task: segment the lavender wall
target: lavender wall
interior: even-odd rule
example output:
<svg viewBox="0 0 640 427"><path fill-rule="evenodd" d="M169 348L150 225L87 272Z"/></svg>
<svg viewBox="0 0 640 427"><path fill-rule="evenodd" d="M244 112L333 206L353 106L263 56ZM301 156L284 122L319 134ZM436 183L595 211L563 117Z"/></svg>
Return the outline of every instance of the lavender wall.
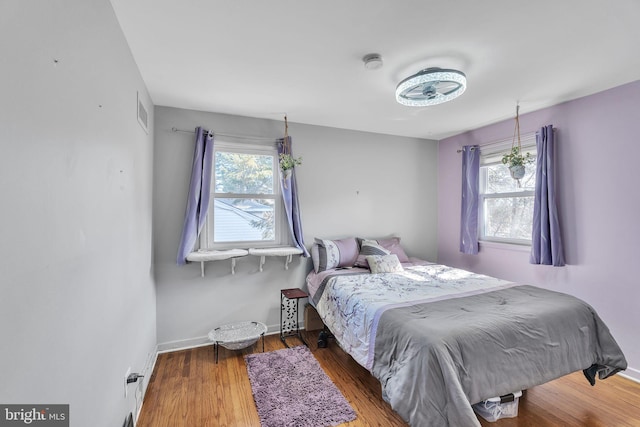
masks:
<svg viewBox="0 0 640 427"><path fill-rule="evenodd" d="M593 306L607 324L621 346L629 363L627 375L640 381L640 345L637 328L640 323L640 281L638 277L638 240L640 236L640 192L638 188L640 172L636 167L638 149L640 145L640 80L610 90L521 116L521 133L534 132L547 123L557 128L557 169L560 224L562 228L567 266L563 267L532 266L528 262L529 252L509 245L481 244L479 255L465 255L458 252L461 182L461 160L457 150L467 144L481 144L511 138L515 121L511 119L440 141L438 159L438 246L439 262L510 280L521 282L572 294L583 299Z"/></svg>

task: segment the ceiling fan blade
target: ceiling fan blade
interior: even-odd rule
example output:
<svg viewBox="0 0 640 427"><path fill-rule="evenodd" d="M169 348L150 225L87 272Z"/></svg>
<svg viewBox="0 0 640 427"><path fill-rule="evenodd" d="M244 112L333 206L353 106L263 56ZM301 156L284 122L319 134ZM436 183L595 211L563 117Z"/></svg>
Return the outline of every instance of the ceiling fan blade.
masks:
<svg viewBox="0 0 640 427"><path fill-rule="evenodd" d="M421 85L417 85L405 94L406 98L418 97L422 97L423 95L424 87Z"/></svg>
<svg viewBox="0 0 640 427"><path fill-rule="evenodd" d="M456 82L452 82L447 81L443 82L438 82L436 85L436 89L439 94L443 95L443 96L455 91L460 87L460 84Z"/></svg>

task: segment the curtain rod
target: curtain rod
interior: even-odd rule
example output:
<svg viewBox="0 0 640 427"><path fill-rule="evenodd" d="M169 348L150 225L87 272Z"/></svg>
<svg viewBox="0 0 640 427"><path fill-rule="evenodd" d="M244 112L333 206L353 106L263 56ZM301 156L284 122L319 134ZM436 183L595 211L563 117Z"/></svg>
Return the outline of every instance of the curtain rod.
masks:
<svg viewBox="0 0 640 427"><path fill-rule="evenodd" d="M261 141L277 142L280 140L277 138L273 138L263 137L244 135L237 135L233 134L219 133L214 131L210 131L215 135L233 138L246 139ZM195 131L182 130L172 126L171 131L174 132L178 132L195 134Z"/></svg>
<svg viewBox="0 0 640 427"><path fill-rule="evenodd" d="M514 139L512 138L507 138L507 139L496 141L491 142L486 144L478 144L480 149L505 144L512 141ZM521 135L521 139L531 139L535 138L537 131L533 131L531 132L525 133ZM463 150L458 148L457 153L461 153ZM471 147L472 150L475 150L475 147ZM555 133L556 128L553 128L553 129Z"/></svg>

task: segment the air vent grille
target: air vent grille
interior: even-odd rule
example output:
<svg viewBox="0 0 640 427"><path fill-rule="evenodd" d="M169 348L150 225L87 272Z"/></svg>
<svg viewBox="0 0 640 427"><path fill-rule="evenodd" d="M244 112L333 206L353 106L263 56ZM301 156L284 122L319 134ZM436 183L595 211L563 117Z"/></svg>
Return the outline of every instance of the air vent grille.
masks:
<svg viewBox="0 0 640 427"><path fill-rule="evenodd" d="M137 118L139 123L146 133L148 133L148 113L147 109L140 98L139 92L137 95Z"/></svg>

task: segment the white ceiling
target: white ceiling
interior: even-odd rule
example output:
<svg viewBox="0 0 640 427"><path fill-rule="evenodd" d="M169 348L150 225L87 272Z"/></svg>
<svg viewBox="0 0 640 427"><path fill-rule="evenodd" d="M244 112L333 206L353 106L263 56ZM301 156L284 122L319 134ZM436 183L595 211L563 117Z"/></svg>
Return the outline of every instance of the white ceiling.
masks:
<svg viewBox="0 0 640 427"><path fill-rule="evenodd" d="M640 79L640 0L452 0L442 1L420 0L110 0L155 105L282 120L285 113L292 122L432 139L439 139L515 116L516 102L522 114ZM418 108L402 106L395 101L395 86L403 79L427 67L454 68L465 72L469 85L463 96L442 105ZM362 58L367 53L381 53L385 66L373 71L364 69Z"/></svg>

